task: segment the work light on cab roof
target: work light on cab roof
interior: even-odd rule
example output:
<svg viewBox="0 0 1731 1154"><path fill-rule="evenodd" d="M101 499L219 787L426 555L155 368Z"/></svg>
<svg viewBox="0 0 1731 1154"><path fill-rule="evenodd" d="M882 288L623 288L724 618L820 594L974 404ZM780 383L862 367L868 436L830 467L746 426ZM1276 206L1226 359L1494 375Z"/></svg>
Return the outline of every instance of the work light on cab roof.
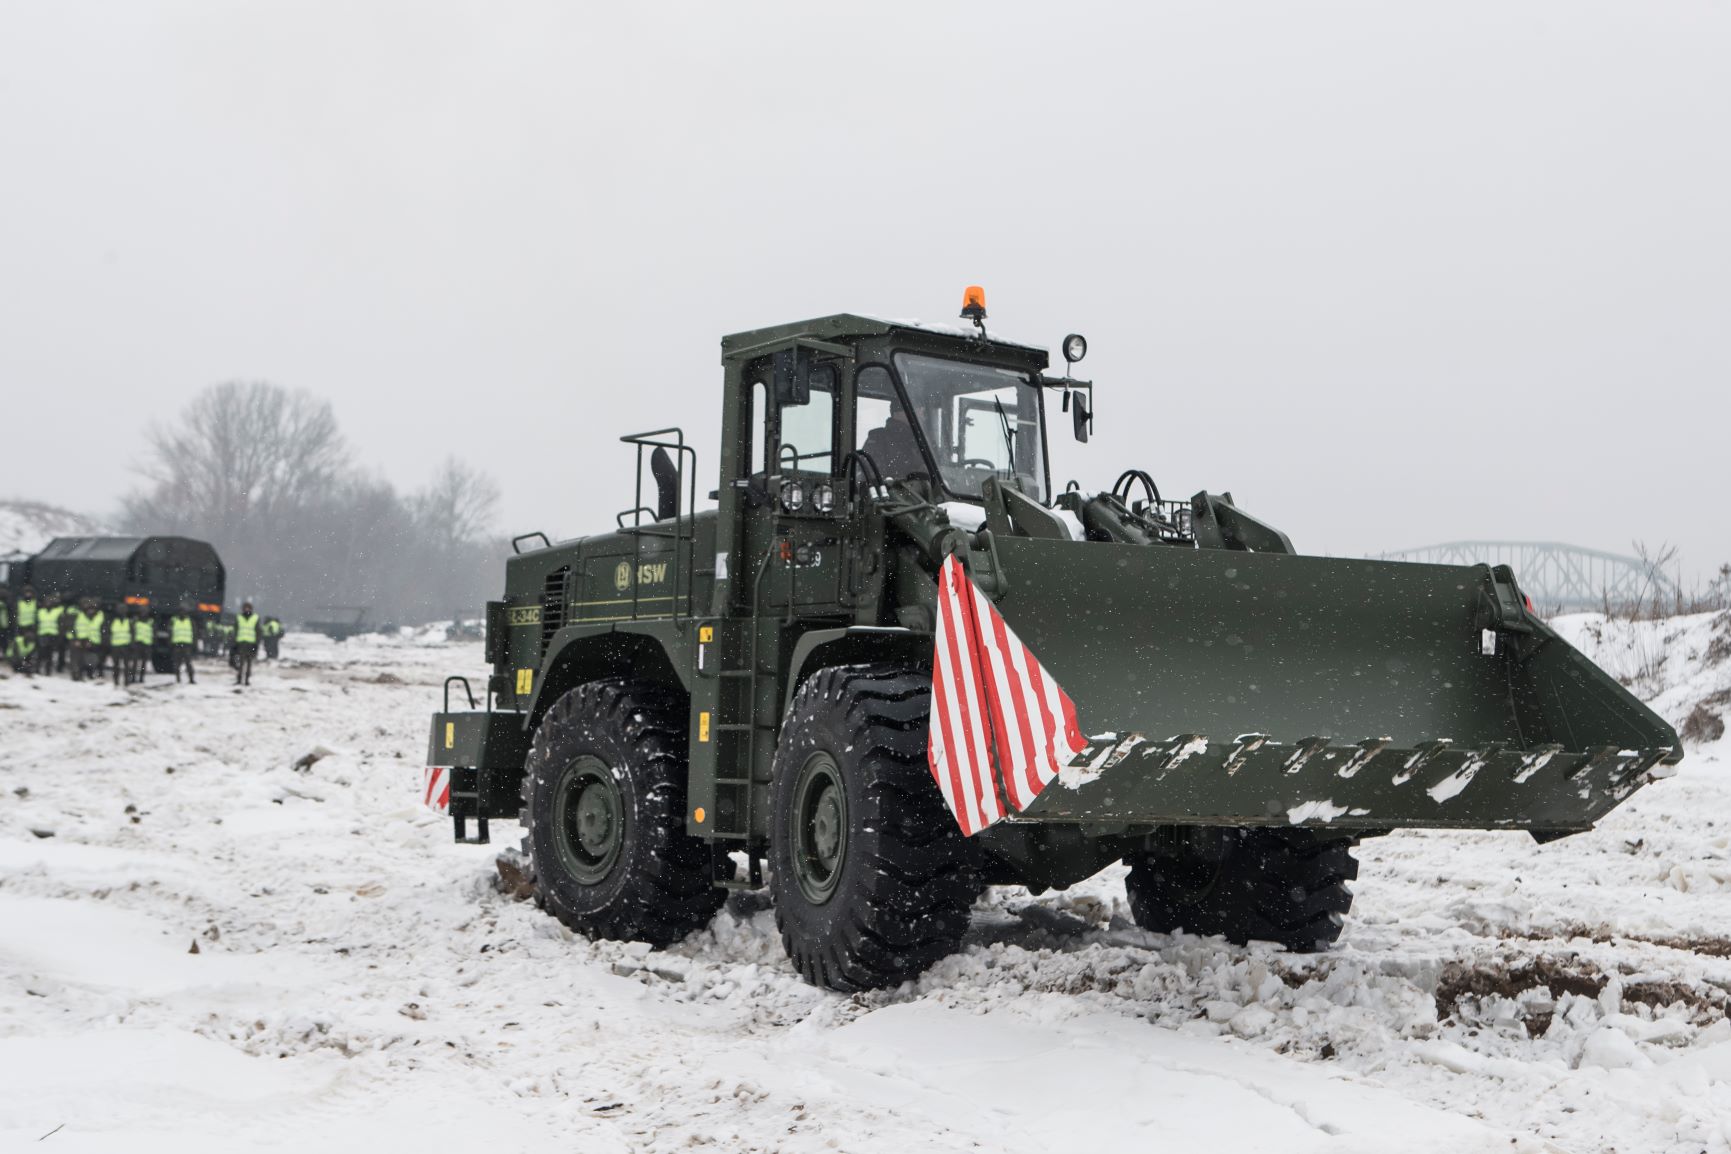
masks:
<svg viewBox="0 0 1731 1154"><path fill-rule="evenodd" d="M978 328L982 339L986 338L985 320L987 315L984 289L980 286L974 285L965 287L963 304L960 314L962 318L972 320Z"/></svg>

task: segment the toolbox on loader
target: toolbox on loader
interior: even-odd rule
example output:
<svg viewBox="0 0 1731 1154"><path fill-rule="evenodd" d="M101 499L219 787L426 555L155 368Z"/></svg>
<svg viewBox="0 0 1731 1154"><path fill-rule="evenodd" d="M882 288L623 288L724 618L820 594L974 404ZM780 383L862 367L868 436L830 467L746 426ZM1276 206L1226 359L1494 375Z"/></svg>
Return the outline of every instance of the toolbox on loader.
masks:
<svg viewBox="0 0 1731 1154"><path fill-rule="evenodd" d="M467 679L459 675L445 679L443 710L433 716L424 781L424 803L451 816L456 841L483 844L489 842L489 820L518 815L520 772L487 772L488 766L521 766L529 743L519 713L475 709L475 700ZM452 683L461 683L470 703L469 711L450 711L449 692ZM469 819L476 820L476 833L472 838L466 830Z"/></svg>

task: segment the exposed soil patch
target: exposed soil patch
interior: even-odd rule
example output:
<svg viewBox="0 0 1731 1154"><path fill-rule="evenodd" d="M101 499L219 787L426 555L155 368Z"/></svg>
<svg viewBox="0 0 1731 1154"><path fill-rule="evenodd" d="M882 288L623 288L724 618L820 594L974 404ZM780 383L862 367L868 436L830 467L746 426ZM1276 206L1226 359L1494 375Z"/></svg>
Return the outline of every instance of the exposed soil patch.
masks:
<svg viewBox="0 0 1731 1154"><path fill-rule="evenodd" d="M1603 927L1594 928L1581 925L1570 925L1553 929L1504 934L1504 938L1537 941L1564 941L1576 938L1587 939L1596 944L1613 944L1619 942L1632 942L1683 951L1716 958L1731 958L1731 937L1715 936L1687 936L1647 937L1635 935L1614 934Z"/></svg>
<svg viewBox="0 0 1731 1154"><path fill-rule="evenodd" d="M1439 1022L1459 1015L1462 1001L1478 1002L1492 995L1520 1003L1523 995L1541 987L1547 991L1552 1005L1566 993L1598 998L1610 979L1594 962L1579 958L1541 955L1531 958L1452 962L1444 968L1435 995ZM1668 980L1628 980L1621 987L1620 1010L1632 1014L1643 1004L1656 1012L1680 1003L1688 1008L1690 1020L1700 1027L1731 1015L1731 993L1715 984L1694 985ZM1579 927L1536 938L1585 937L1599 944L1636 942L1721 958L1731 957L1731 938L1683 938L1657 939L1606 935ZM1549 1029L1554 1014L1542 1004L1520 1006L1517 1012L1530 1037L1539 1037ZM1618 968L1624 976L1636 972L1631 964L1621 964Z"/></svg>
<svg viewBox="0 0 1731 1154"><path fill-rule="evenodd" d="M1636 1004L1643 1004L1658 1010L1679 1003L1689 1007L1693 1021L1699 1025L1705 1025L1726 1016L1728 997L1725 991L1710 987L1700 988L1676 982L1652 981L1625 986L1622 996L1623 1009L1627 1012Z"/></svg>
<svg viewBox="0 0 1731 1154"><path fill-rule="evenodd" d="M1627 939L1718 958L1731 958L1731 938L1711 936L1701 937L1635 938Z"/></svg>
<svg viewBox="0 0 1731 1154"><path fill-rule="evenodd" d="M1542 987L1548 991L1553 1002L1567 993L1596 998L1609 980L1595 963L1581 959L1541 956L1511 961L1500 959L1475 962L1450 962L1444 969L1439 979L1435 995L1438 1020L1443 1021L1456 1016L1464 999L1478 1001L1494 995L1513 1001L1526 992ZM1539 1036L1549 1027L1552 1014L1544 1012L1528 1014L1523 1020L1530 1036Z"/></svg>

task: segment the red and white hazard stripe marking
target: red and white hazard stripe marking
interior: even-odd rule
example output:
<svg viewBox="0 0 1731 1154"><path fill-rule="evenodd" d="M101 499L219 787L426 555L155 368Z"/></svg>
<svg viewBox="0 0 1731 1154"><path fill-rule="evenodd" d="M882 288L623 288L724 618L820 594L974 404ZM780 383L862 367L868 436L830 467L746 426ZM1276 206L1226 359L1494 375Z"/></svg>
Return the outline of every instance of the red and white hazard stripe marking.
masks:
<svg viewBox="0 0 1731 1154"><path fill-rule="evenodd" d="M424 804L440 813L447 813L449 808L451 785L451 769L444 767L428 767L425 772Z"/></svg>
<svg viewBox="0 0 1731 1154"><path fill-rule="evenodd" d="M1074 754L1085 747L1072 702L963 571L958 558L947 559L940 575L928 761L936 783L965 835L971 835L1006 817L1006 803L1017 811L1025 810Z"/></svg>

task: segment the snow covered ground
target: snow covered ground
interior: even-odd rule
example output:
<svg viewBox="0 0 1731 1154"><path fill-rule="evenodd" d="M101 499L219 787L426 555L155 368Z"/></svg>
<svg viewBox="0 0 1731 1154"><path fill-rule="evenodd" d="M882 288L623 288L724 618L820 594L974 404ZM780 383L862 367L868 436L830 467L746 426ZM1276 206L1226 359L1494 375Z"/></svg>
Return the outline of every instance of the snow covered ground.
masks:
<svg viewBox="0 0 1731 1154"><path fill-rule="evenodd" d="M213 661L196 689L155 678L141 689L0 677L0 1143L102 1151L309 1149L1028 1151L1036 1150L1731 1152L1731 762L1723 739L1692 749L1679 777L1646 788L1595 832L1539 847L1523 834L1402 833L1364 845L1357 904L1339 949L1314 959L1133 928L1116 868L1063 895L995 889L980 904L967 948L903 990L849 999L807 988L789 971L762 898L737 894L710 930L665 951L578 939L495 884L494 856L518 831L496 822L494 848L452 845L448 824L417 808L427 718L446 672L480 673L480 648L427 636L332 641L299 635L237 695ZM1678 721L1731 685L1731 616L1630 626L1574 617L1561 626Z"/></svg>

